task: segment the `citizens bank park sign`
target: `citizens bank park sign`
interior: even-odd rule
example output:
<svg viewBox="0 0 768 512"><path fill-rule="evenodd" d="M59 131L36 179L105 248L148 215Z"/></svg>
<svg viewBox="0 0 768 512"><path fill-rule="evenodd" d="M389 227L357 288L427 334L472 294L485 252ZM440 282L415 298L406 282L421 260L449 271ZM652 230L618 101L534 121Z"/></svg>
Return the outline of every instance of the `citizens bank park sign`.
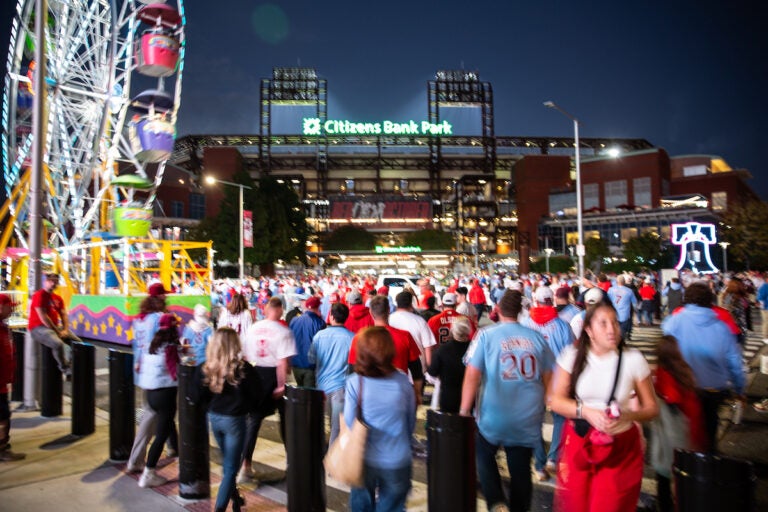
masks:
<svg viewBox="0 0 768 512"><path fill-rule="evenodd" d="M431 201L415 200L417 201L399 200L370 197L355 199L345 198L330 199L330 216L329 220L333 228L348 224L356 225L371 231L387 230L395 228L416 230L431 227L432 223L432 206Z"/></svg>
<svg viewBox="0 0 768 512"><path fill-rule="evenodd" d="M328 120L324 121L318 118L303 118L303 129L302 134L306 136L319 135L420 135L428 136L453 135L452 125L445 121L436 124L426 121L416 122L412 120L405 122L395 122L387 120L379 122L351 122L347 120Z"/></svg>

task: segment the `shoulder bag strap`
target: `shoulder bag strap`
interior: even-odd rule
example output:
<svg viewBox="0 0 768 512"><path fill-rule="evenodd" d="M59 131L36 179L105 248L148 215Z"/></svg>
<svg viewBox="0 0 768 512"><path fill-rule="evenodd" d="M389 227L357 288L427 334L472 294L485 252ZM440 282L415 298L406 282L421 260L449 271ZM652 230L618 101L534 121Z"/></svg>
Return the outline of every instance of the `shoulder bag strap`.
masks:
<svg viewBox="0 0 768 512"><path fill-rule="evenodd" d="M615 400L615 392L617 387L622 361L623 350L619 350L618 357L618 361L617 365L616 372L612 388L610 397L607 403L608 404Z"/></svg>
<svg viewBox="0 0 768 512"><path fill-rule="evenodd" d="M363 383L363 379L362 375L358 374L359 384L358 394L356 406L356 416L358 420L362 423L364 423L363 417L362 406Z"/></svg>

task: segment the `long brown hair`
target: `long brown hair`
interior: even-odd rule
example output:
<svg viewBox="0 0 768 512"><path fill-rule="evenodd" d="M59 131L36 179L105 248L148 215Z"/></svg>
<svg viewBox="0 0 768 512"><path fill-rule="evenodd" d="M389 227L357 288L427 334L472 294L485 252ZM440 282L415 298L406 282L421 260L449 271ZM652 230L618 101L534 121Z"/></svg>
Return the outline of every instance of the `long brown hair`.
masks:
<svg viewBox="0 0 768 512"><path fill-rule="evenodd" d="M237 292L232 298L230 302L227 307L227 310L233 315L237 315L243 312L248 310L248 305L245 296Z"/></svg>
<svg viewBox="0 0 768 512"><path fill-rule="evenodd" d="M166 308L166 301L165 297L161 296L148 296L143 299L139 306L139 318L143 319L146 316L151 313L158 312L165 312Z"/></svg>
<svg viewBox="0 0 768 512"><path fill-rule="evenodd" d="M577 343L577 352L571 374L569 393L570 398L576 398L576 387L578 380L586 365L588 352L591 346L591 340L587 331L587 327L591 325L592 319L597 311L601 309L608 309L616 315L616 311L612 304L600 302L593 308L588 308L585 315L584 324L581 335ZM625 343L622 337L617 346L617 351L623 351Z"/></svg>
<svg viewBox="0 0 768 512"><path fill-rule="evenodd" d="M681 352L677 341L675 337L670 335L663 335L658 340L655 351L657 358L657 363L659 367L670 373L677 382L686 389L691 390L695 390L695 378L692 369L684 359Z"/></svg>

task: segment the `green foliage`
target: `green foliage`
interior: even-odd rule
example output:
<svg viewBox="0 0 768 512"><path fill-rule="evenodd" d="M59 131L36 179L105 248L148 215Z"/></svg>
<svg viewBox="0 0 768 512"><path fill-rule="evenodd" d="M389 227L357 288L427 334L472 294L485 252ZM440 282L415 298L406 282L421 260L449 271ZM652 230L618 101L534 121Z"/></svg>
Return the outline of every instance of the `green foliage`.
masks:
<svg viewBox="0 0 768 512"><path fill-rule="evenodd" d="M558 255L550 257L549 262L550 273L564 273L575 269L576 265L574 261L570 257ZM538 273L542 273L546 271L546 257L540 257L530 263L530 271Z"/></svg>
<svg viewBox="0 0 768 512"><path fill-rule="evenodd" d="M329 234L324 243L324 249L333 251L356 250L373 251L376 243L374 235L370 233L365 229L350 225L346 225L338 228Z"/></svg>
<svg viewBox="0 0 768 512"><path fill-rule="evenodd" d="M451 233L440 230L430 229L426 229L407 233L404 237L404 244L407 246L417 246L424 250L443 250L447 251L452 249L454 245L454 239Z"/></svg>
<svg viewBox="0 0 768 512"><path fill-rule="evenodd" d="M247 172L243 170L233 175L233 181L253 188L243 190L244 208L253 212L253 248L244 248L244 257L246 265L268 265L280 259L290 262L303 261L305 252L305 244L309 231L298 197L293 189L270 178L261 179L258 188ZM213 241L217 260L237 261L239 257L239 188L230 186L223 185L224 194L218 215L213 218L208 217L202 220L198 226L190 231L189 240Z"/></svg>
<svg viewBox="0 0 768 512"><path fill-rule="evenodd" d="M656 270L661 268L661 256L662 252L661 239L657 233L647 232L637 237L629 239L624 245L623 250L624 256L629 264L647 267Z"/></svg>
<svg viewBox="0 0 768 512"><path fill-rule="evenodd" d="M768 219L768 203L761 201L754 201L731 207L723 217L719 237L730 244L727 249L729 270L745 269L760 270L768 269Z"/></svg>
<svg viewBox="0 0 768 512"><path fill-rule="evenodd" d="M604 258L609 257L611 254L606 240L594 237L585 241L585 266L589 267L596 273L600 271Z"/></svg>

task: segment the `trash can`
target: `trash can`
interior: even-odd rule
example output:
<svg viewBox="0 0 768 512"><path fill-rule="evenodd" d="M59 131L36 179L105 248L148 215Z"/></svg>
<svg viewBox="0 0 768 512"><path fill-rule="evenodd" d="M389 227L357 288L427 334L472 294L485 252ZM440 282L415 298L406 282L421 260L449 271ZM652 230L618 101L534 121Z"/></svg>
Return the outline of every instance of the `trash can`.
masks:
<svg viewBox="0 0 768 512"><path fill-rule="evenodd" d="M726 510L741 511L754 511L755 501L754 495L756 480L752 463L738 459L684 450L676 449L674 453L673 475L678 512L714 512Z"/></svg>
<svg viewBox="0 0 768 512"><path fill-rule="evenodd" d="M325 473L322 461L326 445L324 427L323 392L317 389L286 386L286 435L288 512L322 512L326 510Z"/></svg>
<svg viewBox="0 0 768 512"><path fill-rule="evenodd" d="M453 414L440 413L434 410L427 410L427 435L428 445L427 468L428 496L428 511L433 512L450 510L456 512L475 512L477 499L476 483L475 440L475 418Z"/></svg>

